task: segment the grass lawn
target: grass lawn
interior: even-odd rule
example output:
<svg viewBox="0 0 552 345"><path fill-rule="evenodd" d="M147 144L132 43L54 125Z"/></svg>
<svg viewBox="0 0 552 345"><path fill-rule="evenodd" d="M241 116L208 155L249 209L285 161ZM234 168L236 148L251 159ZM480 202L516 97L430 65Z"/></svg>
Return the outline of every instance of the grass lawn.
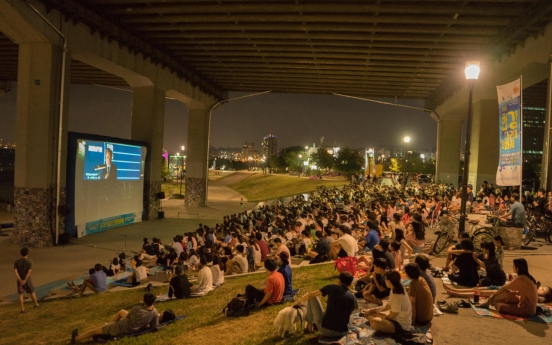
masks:
<svg viewBox="0 0 552 345"><path fill-rule="evenodd" d="M184 197L185 187L185 183L183 180L182 185L182 195L178 194L180 193L180 181L176 182L163 182L161 185L161 192L165 193L166 198L170 198L170 190L172 187L173 191L173 198L178 199L183 199Z"/></svg>
<svg viewBox="0 0 552 345"><path fill-rule="evenodd" d="M201 298L164 302L155 305L160 313L166 309L172 309L177 315L186 314L186 318L170 325L157 332L134 338L124 338L116 344L226 344L254 345L313 344L317 343L317 335L307 334L300 332L290 334L285 340L279 337L272 323L279 310L293 303L276 306L257 311L248 317L228 318L222 314L222 310L230 300L239 293L244 293L246 284L251 284L260 288L266 279L266 274L254 275L228 279L225 284ZM101 326L110 319L112 315L121 309L129 310L141 300L144 293L143 289L120 292L113 292L85 297L42 302L40 308L34 310L31 303L26 303L26 314L19 314L18 303L0 307L0 328L2 332L0 344L69 344L70 334L74 328L78 328L80 333ZM293 288L301 288L300 295L330 284L337 283L338 273L331 264L293 268ZM152 289L154 294L165 293L168 287L157 287Z"/></svg>
<svg viewBox="0 0 552 345"><path fill-rule="evenodd" d="M318 185L323 185L328 187L341 186L345 185L350 182L346 180L311 180L303 178L285 176L271 175L255 174L237 183L228 186L246 197L249 202L265 201L271 199L314 191Z"/></svg>

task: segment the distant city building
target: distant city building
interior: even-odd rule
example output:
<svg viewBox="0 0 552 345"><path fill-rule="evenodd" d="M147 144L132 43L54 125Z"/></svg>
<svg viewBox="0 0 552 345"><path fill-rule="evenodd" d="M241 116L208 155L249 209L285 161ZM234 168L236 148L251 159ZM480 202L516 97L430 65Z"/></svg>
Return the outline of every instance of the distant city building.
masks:
<svg viewBox="0 0 552 345"><path fill-rule="evenodd" d="M242 157L244 161L258 158L258 153L255 149L254 143L252 142L246 142L243 147L242 150Z"/></svg>
<svg viewBox="0 0 552 345"><path fill-rule="evenodd" d="M277 143L277 136L276 136L272 134L268 134L263 140L262 145L262 149L264 158L267 160L271 158L272 156L276 156L278 154Z"/></svg>
<svg viewBox="0 0 552 345"><path fill-rule="evenodd" d="M543 140L545 125L545 113L546 111L545 107L539 107L523 106L523 157L525 161L542 160L543 150Z"/></svg>

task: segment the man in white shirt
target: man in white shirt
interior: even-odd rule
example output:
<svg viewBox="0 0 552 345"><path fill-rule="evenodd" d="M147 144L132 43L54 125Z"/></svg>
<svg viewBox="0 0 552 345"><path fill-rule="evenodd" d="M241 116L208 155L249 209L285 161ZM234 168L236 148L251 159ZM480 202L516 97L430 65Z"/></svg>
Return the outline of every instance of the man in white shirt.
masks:
<svg viewBox="0 0 552 345"><path fill-rule="evenodd" d="M140 282L147 278L149 271L149 269L142 265L142 260L138 259L136 261L136 266L133 272L129 277L127 282L133 285L140 285Z"/></svg>
<svg viewBox="0 0 552 345"><path fill-rule="evenodd" d="M237 255L235 255L233 259L228 261L226 264L226 275L231 275L229 274L235 273L239 274L248 272L248 262L246 257L244 254L245 248L242 244L236 246Z"/></svg>
<svg viewBox="0 0 552 345"><path fill-rule="evenodd" d="M197 284L191 287L191 290L197 292L208 292L213 290L213 278L211 269L207 266L207 262L204 256L200 260L200 265L201 267L198 273Z"/></svg>
<svg viewBox="0 0 552 345"><path fill-rule="evenodd" d="M346 252L347 256L354 257L356 252L358 252L358 246L357 242L350 234L351 230L345 226L339 226L340 236L335 242L330 245L335 246L340 246L343 251Z"/></svg>
<svg viewBox="0 0 552 345"><path fill-rule="evenodd" d="M291 256L290 253L289 249L286 244L284 244L280 238L277 238L273 241L276 246L278 246L276 252L273 256L274 257L279 257L279 254L282 252L287 252L289 256Z"/></svg>

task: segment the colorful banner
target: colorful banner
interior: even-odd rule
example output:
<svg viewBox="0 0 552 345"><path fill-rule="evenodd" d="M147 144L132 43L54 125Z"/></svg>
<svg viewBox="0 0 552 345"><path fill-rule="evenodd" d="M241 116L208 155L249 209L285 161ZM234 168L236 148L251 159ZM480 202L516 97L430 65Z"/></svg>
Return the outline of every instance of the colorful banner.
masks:
<svg viewBox="0 0 552 345"><path fill-rule="evenodd" d="M521 78L504 85L497 86L498 99L499 105L499 126L500 142L499 163L496 176L496 183L500 186L517 186L521 185L522 177L522 123L521 100Z"/></svg>
<svg viewBox="0 0 552 345"><path fill-rule="evenodd" d="M124 225L132 224L132 223L141 221L141 217L138 217L138 214L131 213L107 218L89 222L87 222L84 229L78 229L79 232L78 237L80 237L103 231L112 228Z"/></svg>

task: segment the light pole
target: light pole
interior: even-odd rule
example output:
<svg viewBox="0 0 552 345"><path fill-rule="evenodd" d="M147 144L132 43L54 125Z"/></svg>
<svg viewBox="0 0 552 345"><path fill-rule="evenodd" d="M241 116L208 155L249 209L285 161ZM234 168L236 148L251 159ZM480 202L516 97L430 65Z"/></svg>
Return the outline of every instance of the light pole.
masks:
<svg viewBox="0 0 552 345"><path fill-rule="evenodd" d="M184 153L183 151L183 154L181 158L181 162L180 177L180 195L182 195L182 190L183 174L184 174L183 171ZM186 150L185 149L185 146L181 146L182 151Z"/></svg>
<svg viewBox="0 0 552 345"><path fill-rule="evenodd" d="M300 178L301 173L302 169L301 162L298 170L298 177ZM302 154L299 154L298 156L301 161L302 158Z"/></svg>
<svg viewBox="0 0 552 345"><path fill-rule="evenodd" d="M405 155L403 173L403 178L404 190L406 190L407 180L406 172L406 168L408 152L408 143L410 142L410 138L409 136L405 136L403 140L404 140L405 144Z"/></svg>
<svg viewBox="0 0 552 345"><path fill-rule="evenodd" d="M467 187L469 175L469 161L470 153L471 135L472 113L473 90L475 82L478 78L480 70L480 61L468 61L466 64L465 73L469 88L469 97L465 143L464 148L464 168L462 182L462 188L461 205L460 216L459 233L465 232L465 222L467 218L466 210L467 194Z"/></svg>

